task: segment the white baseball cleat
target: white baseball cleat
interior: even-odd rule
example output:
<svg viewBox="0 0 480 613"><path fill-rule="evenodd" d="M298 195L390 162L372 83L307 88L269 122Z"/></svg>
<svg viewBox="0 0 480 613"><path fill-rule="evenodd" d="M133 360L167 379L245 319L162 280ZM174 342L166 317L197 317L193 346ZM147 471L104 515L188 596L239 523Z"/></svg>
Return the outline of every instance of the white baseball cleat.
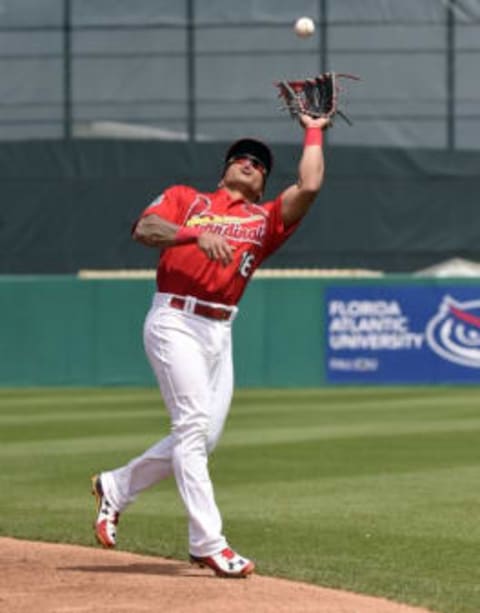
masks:
<svg viewBox="0 0 480 613"><path fill-rule="evenodd" d="M96 500L96 506L97 516L93 526L97 541L105 548L113 548L116 544L116 527L119 521L119 514L110 502L105 496L103 490L100 475L95 475L91 478L92 490L92 495L94 495Z"/></svg>
<svg viewBox="0 0 480 613"><path fill-rule="evenodd" d="M197 565L201 568L208 567L212 569L217 576L228 578L242 578L252 574L255 568L255 564L250 560L241 556L230 548L225 548L219 553L208 556L202 557L190 555L190 559L191 563Z"/></svg>

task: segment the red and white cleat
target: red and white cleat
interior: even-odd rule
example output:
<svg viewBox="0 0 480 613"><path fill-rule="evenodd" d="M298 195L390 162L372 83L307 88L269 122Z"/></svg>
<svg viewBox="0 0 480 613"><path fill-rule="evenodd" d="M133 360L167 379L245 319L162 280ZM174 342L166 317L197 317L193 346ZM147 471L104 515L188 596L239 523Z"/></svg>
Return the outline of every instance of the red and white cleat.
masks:
<svg viewBox="0 0 480 613"><path fill-rule="evenodd" d="M92 493L95 497L97 517L93 525L96 539L104 548L112 548L116 546L116 527L119 521L119 513L115 510L110 502L104 495L100 475L94 475L91 479L92 489Z"/></svg>
<svg viewBox="0 0 480 613"><path fill-rule="evenodd" d="M208 567L212 569L217 576L227 578L244 578L254 572L255 564L250 560L241 556L230 548L225 548L219 553L209 556L201 557L190 555L190 561L201 568Z"/></svg>

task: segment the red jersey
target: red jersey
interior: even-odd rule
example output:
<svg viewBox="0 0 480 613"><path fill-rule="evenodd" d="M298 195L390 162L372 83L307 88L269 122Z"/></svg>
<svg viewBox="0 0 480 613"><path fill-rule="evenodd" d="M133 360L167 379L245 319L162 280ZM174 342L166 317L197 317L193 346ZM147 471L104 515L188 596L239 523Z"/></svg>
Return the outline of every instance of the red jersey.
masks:
<svg viewBox="0 0 480 613"><path fill-rule="evenodd" d="M142 213L141 217L154 214L181 226L198 227L224 236L234 249L232 262L225 267L221 262L212 261L193 243L165 248L161 251L157 271L157 291L181 295L190 295L202 300L234 305L239 301L255 269L293 233L298 224L285 229L281 215L281 198L258 205L239 199L233 199L224 188L211 193L201 193L188 186L178 185L169 188L162 194Z"/></svg>

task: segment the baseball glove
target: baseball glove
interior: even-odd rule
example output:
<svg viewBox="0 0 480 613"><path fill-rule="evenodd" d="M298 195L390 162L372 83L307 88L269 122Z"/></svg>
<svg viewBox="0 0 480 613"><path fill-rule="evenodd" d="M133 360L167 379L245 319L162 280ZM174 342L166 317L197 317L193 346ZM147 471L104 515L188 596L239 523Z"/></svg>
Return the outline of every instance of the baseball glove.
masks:
<svg viewBox="0 0 480 613"><path fill-rule="evenodd" d="M305 114L315 118L326 117L333 121L334 116L338 115L351 126L351 121L344 112L338 108L339 93L344 90L339 84L340 79L345 78L358 80L357 76L332 72L328 72L312 78L294 81L282 81L274 83L279 91L278 97L282 99L283 109L288 111L292 118L296 118L301 114Z"/></svg>

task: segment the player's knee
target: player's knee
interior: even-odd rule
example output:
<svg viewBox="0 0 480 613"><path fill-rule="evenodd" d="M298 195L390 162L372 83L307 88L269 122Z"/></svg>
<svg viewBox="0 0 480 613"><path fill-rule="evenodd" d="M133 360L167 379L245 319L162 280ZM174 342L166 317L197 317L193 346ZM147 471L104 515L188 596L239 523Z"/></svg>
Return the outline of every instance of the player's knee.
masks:
<svg viewBox="0 0 480 613"><path fill-rule="evenodd" d="M207 448L208 442L208 421L205 419L200 419L196 418L195 420L184 420L178 423L172 425L172 433L175 445L181 443L182 445L191 447L196 446Z"/></svg>
<svg viewBox="0 0 480 613"><path fill-rule="evenodd" d="M222 427L213 429L210 428L207 437L207 452L210 454L215 448L220 440L223 428Z"/></svg>

